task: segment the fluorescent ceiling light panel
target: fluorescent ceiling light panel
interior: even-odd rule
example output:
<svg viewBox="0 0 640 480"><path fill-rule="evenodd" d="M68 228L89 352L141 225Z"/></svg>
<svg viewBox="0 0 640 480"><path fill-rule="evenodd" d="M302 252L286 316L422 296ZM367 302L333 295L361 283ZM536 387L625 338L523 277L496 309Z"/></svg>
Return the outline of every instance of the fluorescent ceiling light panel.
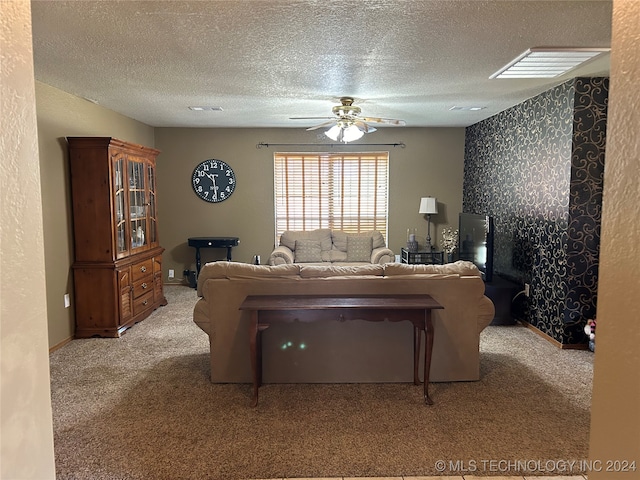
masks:
<svg viewBox="0 0 640 480"><path fill-rule="evenodd" d="M223 111L222 107L216 106L189 106L188 108L193 111Z"/></svg>
<svg viewBox="0 0 640 480"><path fill-rule="evenodd" d="M591 60L603 53L609 52L610 48L533 48L528 50L511 62L489 77L490 79L501 78L552 78L563 74L574 68Z"/></svg>
<svg viewBox="0 0 640 480"><path fill-rule="evenodd" d="M486 107L474 106L454 106L449 109L449 111L479 111L484 109Z"/></svg>

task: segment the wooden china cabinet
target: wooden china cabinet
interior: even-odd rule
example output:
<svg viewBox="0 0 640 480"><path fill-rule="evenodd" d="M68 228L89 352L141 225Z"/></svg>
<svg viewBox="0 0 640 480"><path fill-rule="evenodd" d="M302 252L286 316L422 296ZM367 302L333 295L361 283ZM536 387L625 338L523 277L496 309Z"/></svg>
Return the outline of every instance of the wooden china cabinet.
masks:
<svg viewBox="0 0 640 480"><path fill-rule="evenodd" d="M99 337L119 337L128 328L147 317L156 308L167 303L163 293L162 262L163 248L159 245L156 200L156 160L159 150L107 137L68 137L72 199L75 255L73 267L76 327L75 334L76 338Z"/></svg>

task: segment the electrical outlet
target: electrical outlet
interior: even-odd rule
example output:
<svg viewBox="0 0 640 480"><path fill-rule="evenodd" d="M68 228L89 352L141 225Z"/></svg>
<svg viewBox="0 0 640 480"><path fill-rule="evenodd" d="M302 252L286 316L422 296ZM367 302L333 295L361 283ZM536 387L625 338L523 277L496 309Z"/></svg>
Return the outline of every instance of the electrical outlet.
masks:
<svg viewBox="0 0 640 480"><path fill-rule="evenodd" d="M170 279L174 279L175 275L175 273L174 269L169 269L168 274L168 278Z"/></svg>
<svg viewBox="0 0 640 480"><path fill-rule="evenodd" d="M526 297L529 297L530 295L530 284L526 283L524 285L524 293Z"/></svg>
<svg viewBox="0 0 640 480"><path fill-rule="evenodd" d="M68 293L64 295L64 308L69 308L70 306L70 296Z"/></svg>

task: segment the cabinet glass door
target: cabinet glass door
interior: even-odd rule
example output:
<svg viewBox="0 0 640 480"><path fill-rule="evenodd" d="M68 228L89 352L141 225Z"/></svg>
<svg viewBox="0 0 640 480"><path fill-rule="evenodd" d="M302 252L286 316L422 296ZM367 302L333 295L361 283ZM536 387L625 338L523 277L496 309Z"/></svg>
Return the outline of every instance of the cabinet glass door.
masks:
<svg viewBox="0 0 640 480"><path fill-rule="evenodd" d="M149 222L148 221L149 244L154 245L158 242L157 235L157 225L156 202L155 168L151 165L147 165L148 182L147 184L149 197L147 213Z"/></svg>
<svg viewBox="0 0 640 480"><path fill-rule="evenodd" d="M125 179L124 170L124 158L121 154L113 157L112 173L113 171L113 182L115 221L116 258L127 255L128 249L128 244L126 240L126 230L125 205L125 196L124 183Z"/></svg>
<svg viewBox="0 0 640 480"><path fill-rule="evenodd" d="M130 224L131 246L132 250L146 248L149 241L147 227L147 206L145 182L145 161L136 161L129 158L128 165L129 197L129 218Z"/></svg>

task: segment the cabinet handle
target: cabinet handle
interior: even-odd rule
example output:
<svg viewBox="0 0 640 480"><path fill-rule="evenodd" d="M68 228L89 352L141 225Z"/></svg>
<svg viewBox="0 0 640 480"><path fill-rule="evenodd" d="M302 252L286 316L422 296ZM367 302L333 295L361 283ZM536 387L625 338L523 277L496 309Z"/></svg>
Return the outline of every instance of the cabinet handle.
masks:
<svg viewBox="0 0 640 480"><path fill-rule="evenodd" d="M142 266L141 265L140 270L142 273L146 272L147 268L146 270L146 266Z"/></svg>
<svg viewBox="0 0 640 480"><path fill-rule="evenodd" d="M148 285L145 283L144 283L140 286L144 289L146 289Z"/></svg>
<svg viewBox="0 0 640 480"><path fill-rule="evenodd" d="M145 300L143 303L144 307L145 306L148 304L148 300Z"/></svg>

